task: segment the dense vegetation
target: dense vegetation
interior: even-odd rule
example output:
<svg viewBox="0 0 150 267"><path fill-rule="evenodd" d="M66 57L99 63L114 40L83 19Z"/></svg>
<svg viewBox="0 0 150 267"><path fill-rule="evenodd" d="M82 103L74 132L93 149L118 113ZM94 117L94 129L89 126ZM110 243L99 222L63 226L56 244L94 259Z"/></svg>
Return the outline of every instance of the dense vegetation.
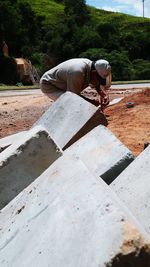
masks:
<svg viewBox="0 0 150 267"><path fill-rule="evenodd" d="M28 0L0 0L0 43L1 47L0 52L0 82L4 82L3 76L5 76L5 83L8 76L6 72L10 73L14 73L13 77L8 79L8 83L15 83L17 78L14 79L15 75L15 65L13 61L13 57L24 57L30 59L32 63L36 66L40 75L46 70L60 62L73 57L86 57L92 60L103 58L109 60L112 66L113 74L113 80L128 80L149 79L150 75L150 19L140 18L118 13L109 12L91 7L87 6L85 1L81 0ZM2 49L3 41L5 41L9 48L9 57L5 58L2 53Z"/></svg>

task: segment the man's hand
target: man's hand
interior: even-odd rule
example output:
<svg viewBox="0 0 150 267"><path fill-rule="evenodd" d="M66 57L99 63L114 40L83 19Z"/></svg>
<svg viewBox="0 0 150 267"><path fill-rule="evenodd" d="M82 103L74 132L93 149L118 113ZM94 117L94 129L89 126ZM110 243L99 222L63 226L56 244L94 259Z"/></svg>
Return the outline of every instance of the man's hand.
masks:
<svg viewBox="0 0 150 267"><path fill-rule="evenodd" d="M107 92L106 94L106 90L105 92L101 87L99 91L100 92L98 92L100 96L100 103L102 111L103 111L104 107L106 107L109 103L109 96Z"/></svg>
<svg viewBox="0 0 150 267"><path fill-rule="evenodd" d="M108 105L110 101L109 100L109 96L107 94L106 96L102 98L102 104L104 107Z"/></svg>

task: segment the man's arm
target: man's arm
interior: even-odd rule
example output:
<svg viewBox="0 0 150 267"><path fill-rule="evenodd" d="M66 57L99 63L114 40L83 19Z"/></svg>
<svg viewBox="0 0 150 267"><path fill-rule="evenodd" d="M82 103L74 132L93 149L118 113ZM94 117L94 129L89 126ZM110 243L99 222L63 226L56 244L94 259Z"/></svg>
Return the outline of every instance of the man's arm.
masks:
<svg viewBox="0 0 150 267"><path fill-rule="evenodd" d="M100 106L101 104L101 109L104 110L104 109L109 103L109 97L108 90L111 86L112 77L111 72L106 78L105 80L104 78L102 82L101 80L101 83L99 87L98 89L97 87L97 91L100 97L99 100Z"/></svg>

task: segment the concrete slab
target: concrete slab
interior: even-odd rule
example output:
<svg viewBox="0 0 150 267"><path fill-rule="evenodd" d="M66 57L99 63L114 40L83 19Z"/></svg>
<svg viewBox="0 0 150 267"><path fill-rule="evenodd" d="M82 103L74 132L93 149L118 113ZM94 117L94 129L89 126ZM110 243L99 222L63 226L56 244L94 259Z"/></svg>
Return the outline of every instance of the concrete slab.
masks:
<svg viewBox="0 0 150 267"><path fill-rule="evenodd" d="M124 97L120 97L120 98L113 99L109 104L108 106L111 106L116 104L120 102Z"/></svg>
<svg viewBox="0 0 150 267"><path fill-rule="evenodd" d="M4 151L5 149L11 145L16 141L23 136L24 136L24 134L28 131L21 131L21 132L11 135L5 137L0 139L0 152Z"/></svg>
<svg viewBox="0 0 150 267"><path fill-rule="evenodd" d="M60 158L56 161L39 177L2 210L0 214L0 266L5 267L11 266L12 267L29 266L48 267L85 267L89 266L110 267L123 266L150 267L150 248L149 237L138 224L132 216L125 211L112 191L102 180L99 180L92 175L80 160L73 159L65 155Z"/></svg>
<svg viewBox="0 0 150 267"><path fill-rule="evenodd" d="M38 125L44 126L51 136L62 149L65 149L84 135L92 129L98 125L102 124L107 125L107 121L104 115L99 108L93 105L74 93L69 92L65 92L64 94L57 99L43 115L33 126Z"/></svg>
<svg viewBox="0 0 150 267"><path fill-rule="evenodd" d="M31 130L27 132L13 144L2 152L1 151L0 158L0 209L2 208L20 192L27 186L44 171L59 157L62 155L62 151L56 144L54 141L42 127L36 127Z"/></svg>
<svg viewBox="0 0 150 267"><path fill-rule="evenodd" d="M116 192L118 196L126 205L132 212L143 226L144 226L146 230L150 235L150 215L149 217L150 211L150 146L148 146L135 160L132 164L123 171L111 185L111 188Z"/></svg>
<svg viewBox="0 0 150 267"><path fill-rule="evenodd" d="M131 151L121 143L121 142L109 129L102 125L96 127L66 150L65 153L70 153L70 154L80 158L88 168L91 172L97 176L101 176L102 179L108 184L110 184L135 158Z"/></svg>

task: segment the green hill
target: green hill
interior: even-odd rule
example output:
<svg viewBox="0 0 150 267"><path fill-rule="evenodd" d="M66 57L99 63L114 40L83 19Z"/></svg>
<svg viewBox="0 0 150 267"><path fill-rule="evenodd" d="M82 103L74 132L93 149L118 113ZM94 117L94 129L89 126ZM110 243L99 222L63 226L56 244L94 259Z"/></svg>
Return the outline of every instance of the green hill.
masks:
<svg viewBox="0 0 150 267"><path fill-rule="evenodd" d="M29 3L33 10L37 15L45 18L45 22L46 24L50 23L53 24L57 23L58 20L63 16L64 12L64 5L55 1L51 0L24 0L20 0L17 2L24 3Z"/></svg>
<svg viewBox="0 0 150 267"><path fill-rule="evenodd" d="M45 18L46 23L48 23L55 24L59 19L63 17L64 13L64 6L61 2L63 1L47 0L42 0L44 1L38 0L19 0L18 2L26 3L30 4L34 12L39 16L41 16ZM99 21L110 21L115 20L120 23L125 24L129 24L131 23L135 25L136 24L143 26L143 24L147 23L148 21L150 24L150 19L141 17L137 17L130 15L125 14L116 12L112 12L94 8L95 7L88 6L88 8L94 21L97 23Z"/></svg>
<svg viewBox="0 0 150 267"><path fill-rule="evenodd" d="M95 60L99 58L105 58L110 62L113 67L113 77L116 81L118 78L123 80L138 79L149 79L150 75L150 19L97 9L93 7L85 5L85 1L63 0L0 0L0 23L4 36L0 33L0 45L3 45L3 38L9 46L9 55L16 57L22 57L30 59L39 70L40 74L44 71L58 63L67 59L75 57L86 57Z"/></svg>

